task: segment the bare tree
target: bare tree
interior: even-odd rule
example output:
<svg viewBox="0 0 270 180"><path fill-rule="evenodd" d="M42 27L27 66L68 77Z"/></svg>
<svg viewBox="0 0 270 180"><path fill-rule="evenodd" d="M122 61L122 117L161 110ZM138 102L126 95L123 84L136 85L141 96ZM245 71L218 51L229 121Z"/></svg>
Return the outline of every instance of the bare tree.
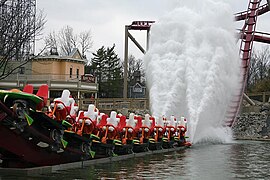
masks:
<svg viewBox="0 0 270 180"><path fill-rule="evenodd" d="M85 54L92 46L93 44L92 40L91 31L89 30L90 31L85 31L80 33L79 38L79 43L81 47L81 51L83 56L86 57Z"/></svg>
<svg viewBox="0 0 270 180"><path fill-rule="evenodd" d="M266 45L262 50L258 51L252 53L252 57L250 62L250 66L248 76L247 83L247 87L249 91L259 82L270 76L269 71L270 73L270 51L268 47Z"/></svg>
<svg viewBox="0 0 270 180"><path fill-rule="evenodd" d="M269 60L270 56L270 52L268 47L266 46L260 51L258 51L258 54L255 54L255 59L259 60L258 61L257 69L257 73L259 78L259 80L261 80L267 77L268 75L268 73L267 68L269 67L270 59Z"/></svg>
<svg viewBox="0 0 270 180"><path fill-rule="evenodd" d="M55 32L51 32L51 34L50 32L46 38L45 36L45 43L47 47L50 51L50 54L52 54L52 50L55 50L56 54L58 51L58 44L57 37Z"/></svg>
<svg viewBox="0 0 270 180"><path fill-rule="evenodd" d="M73 48L80 48L82 54L84 58L86 58L85 53L91 48L93 44L92 40L91 31L84 31L79 34L75 34L73 28L69 26L64 26L57 34L54 32L50 33L46 38L45 36L45 43L47 44L50 51L53 49L57 51L60 50L60 55L64 55L65 56L69 55L72 51Z"/></svg>
<svg viewBox="0 0 270 180"><path fill-rule="evenodd" d="M77 47L77 35L73 33L73 28L69 26L64 26L60 31L58 35L58 38L60 46L61 53L64 55L69 55L72 51L72 49Z"/></svg>
<svg viewBox="0 0 270 180"><path fill-rule="evenodd" d="M34 56L34 43L35 37L39 35L44 26L45 22L45 18L42 12L36 14L36 10L35 3L31 0L27 1L26 3L22 3L18 0L1 0L0 5L0 61L0 80L5 78L15 71L17 69L25 64L31 60ZM18 63L14 63L15 60Z"/></svg>

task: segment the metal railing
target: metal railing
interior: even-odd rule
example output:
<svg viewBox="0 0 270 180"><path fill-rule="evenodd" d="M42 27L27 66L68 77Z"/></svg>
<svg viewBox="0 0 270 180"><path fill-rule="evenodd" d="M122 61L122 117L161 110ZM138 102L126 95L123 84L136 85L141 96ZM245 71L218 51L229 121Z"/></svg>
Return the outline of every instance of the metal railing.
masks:
<svg viewBox="0 0 270 180"><path fill-rule="evenodd" d="M89 104L95 104L98 109L103 111L107 111L123 109L127 109L132 111L139 110L145 110L149 108L149 103L148 99L142 98L131 98L133 99L116 98L110 99L112 98L100 98L98 99L83 99L79 101L82 108L86 110L87 109Z"/></svg>
<svg viewBox="0 0 270 180"><path fill-rule="evenodd" d="M100 98L96 99L90 98L81 98L79 99L75 99L79 106L79 109L82 110L86 111L88 108L89 104L94 104L100 111L101 112L109 112L113 110L114 110L118 111L122 109L126 109L130 111L143 110L148 110L149 108L149 100L145 98L130 98L126 99L122 98ZM48 101L52 102L54 98L50 98Z"/></svg>
<svg viewBox="0 0 270 180"><path fill-rule="evenodd" d="M25 81L40 80L57 81L62 81L77 82L81 81L84 82L95 83L96 79L93 75L89 76L91 75L85 76L87 75L78 75L60 74L22 74L16 73L18 74L12 74L6 78L4 79L6 80L10 80Z"/></svg>

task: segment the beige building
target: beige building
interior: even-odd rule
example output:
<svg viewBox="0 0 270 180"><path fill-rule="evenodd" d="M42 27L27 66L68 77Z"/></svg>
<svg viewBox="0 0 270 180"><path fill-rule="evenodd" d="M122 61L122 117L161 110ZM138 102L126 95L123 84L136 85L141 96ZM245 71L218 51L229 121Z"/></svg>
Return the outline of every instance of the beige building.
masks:
<svg viewBox="0 0 270 180"><path fill-rule="evenodd" d="M32 61L32 75L37 77L38 76L43 75L39 78L45 78L50 77L51 80L62 80L67 81L80 80L81 76L85 75L84 74L84 65L86 64L86 60L82 58L82 57L78 49L73 49L73 50L69 56L64 56L66 57L56 55L42 56Z"/></svg>
<svg viewBox="0 0 270 180"><path fill-rule="evenodd" d="M10 76L4 80L0 80L0 85L1 89L6 89L17 88L22 89L27 84L31 84L34 86L34 90L37 90L41 84L49 84L49 96L52 98L59 97L63 89L69 89L74 98L89 97L96 97L97 89L97 85L95 76L85 74L84 67L86 63L86 59L84 59L78 49L73 49L73 51L67 56L51 55L41 56L28 63L25 67L21 67L18 71Z"/></svg>

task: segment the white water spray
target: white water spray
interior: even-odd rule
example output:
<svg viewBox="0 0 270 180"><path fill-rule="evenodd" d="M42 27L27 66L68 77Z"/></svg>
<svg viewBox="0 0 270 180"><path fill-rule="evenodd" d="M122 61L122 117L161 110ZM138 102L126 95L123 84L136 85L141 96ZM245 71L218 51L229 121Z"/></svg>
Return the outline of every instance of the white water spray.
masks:
<svg viewBox="0 0 270 180"><path fill-rule="evenodd" d="M229 5L223 0L194 0L190 1L177 1L173 4L175 8L169 12L152 26L150 48L145 57L145 67L150 99L151 109L154 116L166 115L168 117L173 114L178 118L185 116L188 120L188 129L190 140L194 143L210 138L222 141L226 141L228 137L220 123L224 120L226 111L231 101L232 94L234 93L238 84L239 70L240 61L236 44L234 24L233 19L233 13Z"/></svg>

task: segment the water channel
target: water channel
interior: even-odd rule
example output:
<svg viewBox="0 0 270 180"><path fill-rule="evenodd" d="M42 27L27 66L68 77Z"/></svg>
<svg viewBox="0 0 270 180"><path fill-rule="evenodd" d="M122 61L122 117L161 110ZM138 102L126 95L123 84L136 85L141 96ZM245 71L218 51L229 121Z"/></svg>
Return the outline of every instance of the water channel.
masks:
<svg viewBox="0 0 270 180"><path fill-rule="evenodd" d="M99 164L83 168L84 169L75 169L62 171L52 174L47 174L37 177L20 177L11 175L0 175L0 179L59 179L139 179L211 179L270 179L270 155L269 151L270 147L270 142L262 141L233 141L235 142L224 144L199 144L187 149L176 152L172 152L163 154L157 154L138 158L134 158L123 161L105 164Z"/></svg>
<svg viewBox="0 0 270 180"><path fill-rule="evenodd" d="M213 1L197 1L179 1L175 9L162 18L152 29L152 40L150 48L145 58L148 83L153 114L159 116L164 114L169 116L173 114L179 117L183 115L190 121L189 128L192 142L197 142L204 136L220 134L211 129L212 125L221 124L220 121L225 117L226 109L230 103L233 92L237 88L239 65L238 50L235 43L235 29L231 10L225 0ZM73 169L50 174L45 174L39 177L7 175L0 175L0 179L54 179L59 180L76 179L204 179L208 180L237 179L270 179L270 141L234 141L229 143L217 144L210 143L196 144L190 148L180 151L146 156L138 158L133 158L122 161L104 164L98 164L79 169ZM219 139L223 139L227 134L223 133Z"/></svg>

